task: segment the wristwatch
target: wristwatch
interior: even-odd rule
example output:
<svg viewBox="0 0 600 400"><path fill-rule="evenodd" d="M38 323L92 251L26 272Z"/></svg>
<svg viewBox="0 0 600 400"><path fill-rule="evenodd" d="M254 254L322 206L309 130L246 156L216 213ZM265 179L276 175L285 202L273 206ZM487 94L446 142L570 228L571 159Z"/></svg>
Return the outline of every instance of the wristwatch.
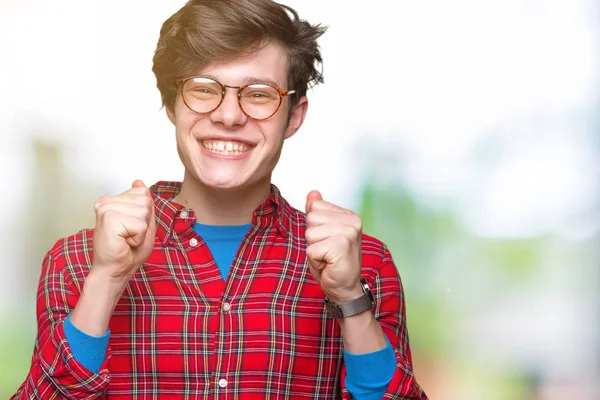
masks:
<svg viewBox="0 0 600 400"><path fill-rule="evenodd" d="M335 304L329 301L329 300L326 296L325 299L326 310L328 315L333 318L340 319L361 313L375 306L374 298L366 280L361 277L360 280L363 292L363 295L349 302L341 304Z"/></svg>

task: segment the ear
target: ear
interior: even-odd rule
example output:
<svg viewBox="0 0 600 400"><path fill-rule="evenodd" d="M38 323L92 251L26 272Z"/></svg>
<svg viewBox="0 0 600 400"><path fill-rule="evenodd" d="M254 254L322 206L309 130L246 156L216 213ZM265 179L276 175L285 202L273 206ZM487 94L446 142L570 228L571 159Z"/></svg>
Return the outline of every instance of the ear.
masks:
<svg viewBox="0 0 600 400"><path fill-rule="evenodd" d="M165 105L166 113L169 119L173 125L176 125L175 120L175 115L173 109Z"/></svg>
<svg viewBox="0 0 600 400"><path fill-rule="evenodd" d="M308 100L306 96L302 96L291 112L288 124L285 131L285 140L292 136L296 133L303 123L308 109Z"/></svg>

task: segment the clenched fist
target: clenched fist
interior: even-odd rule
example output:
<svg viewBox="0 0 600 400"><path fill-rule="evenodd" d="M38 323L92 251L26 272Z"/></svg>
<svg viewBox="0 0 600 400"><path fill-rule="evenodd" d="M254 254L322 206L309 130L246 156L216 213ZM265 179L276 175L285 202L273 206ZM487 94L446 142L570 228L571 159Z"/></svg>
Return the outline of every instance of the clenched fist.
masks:
<svg viewBox="0 0 600 400"><path fill-rule="evenodd" d="M306 253L309 266L314 279L318 282L330 300L336 303L343 303L354 299L363 294L360 284L360 272L362 265L361 239L362 235L362 220L353 212L323 200L321 194L317 191L313 191L308 194L306 204L306 220L307 228L305 234L307 245Z"/></svg>
<svg viewBox="0 0 600 400"><path fill-rule="evenodd" d="M136 180L130 189L115 197L102 197L95 203L96 221L93 242L93 256L92 269L111 278L127 282L150 255L155 242L156 228L153 197L142 181Z"/></svg>

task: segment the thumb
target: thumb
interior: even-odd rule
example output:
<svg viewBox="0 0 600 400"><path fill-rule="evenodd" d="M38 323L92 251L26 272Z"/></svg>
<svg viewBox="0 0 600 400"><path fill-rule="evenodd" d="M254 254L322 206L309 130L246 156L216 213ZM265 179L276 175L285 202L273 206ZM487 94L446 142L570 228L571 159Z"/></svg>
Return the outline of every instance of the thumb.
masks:
<svg viewBox="0 0 600 400"><path fill-rule="evenodd" d="M146 186L142 180L136 179L132 184L132 188L139 187L146 187Z"/></svg>
<svg viewBox="0 0 600 400"><path fill-rule="evenodd" d="M323 200L322 196L320 192L316 190L312 190L312 191L308 193L306 201L305 210L307 214L310 210L311 205L314 201Z"/></svg>

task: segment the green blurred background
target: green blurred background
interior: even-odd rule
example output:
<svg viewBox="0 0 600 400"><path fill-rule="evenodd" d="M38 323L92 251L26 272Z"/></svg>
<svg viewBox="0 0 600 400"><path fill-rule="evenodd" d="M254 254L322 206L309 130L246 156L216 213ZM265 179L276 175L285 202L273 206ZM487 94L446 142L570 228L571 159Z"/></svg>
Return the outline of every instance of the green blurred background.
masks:
<svg viewBox="0 0 600 400"><path fill-rule="evenodd" d="M366 4L286 0L305 18L331 26L322 41L326 82L309 93L311 104L305 127L287 143L273 180L295 207L302 208L307 191L320 188L327 200L355 209L364 218L364 231L387 243L402 276L407 302L408 324L417 378L432 399L503 400L600 399L600 160L599 5L590 1L426 1L418 3L377 1ZM61 237L93 225L93 203L99 196L120 193L137 177L152 182L182 177L171 128L162 110L149 66L161 22L184 3L152 4L138 0L49 3L33 0L26 2L7 1L0 3L0 42L7 51L0 78L1 132L0 167L2 180L0 249L4 255L0 285L0 398L9 398L28 373L35 333L35 292L44 253Z"/></svg>

